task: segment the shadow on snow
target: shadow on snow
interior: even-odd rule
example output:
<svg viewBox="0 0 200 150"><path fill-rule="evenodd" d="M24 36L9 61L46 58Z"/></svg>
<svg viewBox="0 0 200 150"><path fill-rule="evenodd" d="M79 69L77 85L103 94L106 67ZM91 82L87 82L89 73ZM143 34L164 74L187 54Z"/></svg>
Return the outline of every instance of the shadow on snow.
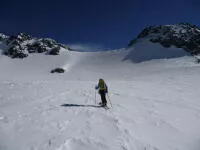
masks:
<svg viewBox="0 0 200 150"><path fill-rule="evenodd" d="M60 106L65 107L93 107L98 108L102 106L92 105L86 105L72 104L63 104Z"/></svg>

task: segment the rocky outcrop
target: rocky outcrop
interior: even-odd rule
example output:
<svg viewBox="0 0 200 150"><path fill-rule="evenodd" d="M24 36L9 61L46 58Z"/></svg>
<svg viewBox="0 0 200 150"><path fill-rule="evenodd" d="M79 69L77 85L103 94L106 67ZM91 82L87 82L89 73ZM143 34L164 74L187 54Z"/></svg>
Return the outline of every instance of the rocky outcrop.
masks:
<svg viewBox="0 0 200 150"><path fill-rule="evenodd" d="M150 26L144 29L137 37L137 38L131 41L128 46L130 47L134 45L140 39L141 39L145 38L154 43L158 43L167 48L174 46L178 48L182 48L186 51L190 53L192 55L196 55L200 54L200 27L187 23L181 23L179 24L172 25L154 26Z"/></svg>
<svg viewBox="0 0 200 150"><path fill-rule="evenodd" d="M5 41L8 37L5 35L1 33L0 34L0 42L1 42Z"/></svg>
<svg viewBox="0 0 200 150"><path fill-rule="evenodd" d="M1 41L7 44L7 49L4 50L4 54L12 58L23 58L27 57L30 53L44 53L48 55L59 55L61 48L62 48L65 50L70 50L66 45L58 43L54 40L49 38L33 38L33 37L29 35L24 33L20 33L20 34L13 36L5 36L4 34L0 34L0 41Z"/></svg>
<svg viewBox="0 0 200 150"><path fill-rule="evenodd" d="M56 68L52 70L51 69L51 73L64 73L66 71L62 68Z"/></svg>

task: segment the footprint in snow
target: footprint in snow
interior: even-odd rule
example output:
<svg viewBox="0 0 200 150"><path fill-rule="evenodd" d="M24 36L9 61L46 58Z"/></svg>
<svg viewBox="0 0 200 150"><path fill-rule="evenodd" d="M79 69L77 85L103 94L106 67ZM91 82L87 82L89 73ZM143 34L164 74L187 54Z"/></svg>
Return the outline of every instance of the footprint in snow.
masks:
<svg viewBox="0 0 200 150"><path fill-rule="evenodd" d="M57 150L90 150L88 149L97 150L101 150L106 149L104 150L109 150L109 147L103 143L99 140L86 137L80 138L82 137L73 137L75 138L68 139L64 144L60 146Z"/></svg>

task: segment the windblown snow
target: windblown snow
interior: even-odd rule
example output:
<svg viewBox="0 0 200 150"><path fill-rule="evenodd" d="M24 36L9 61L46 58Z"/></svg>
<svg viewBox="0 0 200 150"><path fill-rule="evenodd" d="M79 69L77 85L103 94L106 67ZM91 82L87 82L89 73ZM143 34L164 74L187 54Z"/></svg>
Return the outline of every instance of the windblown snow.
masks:
<svg viewBox="0 0 200 150"><path fill-rule="evenodd" d="M199 96L200 82L199 78L200 72L200 65L194 63L194 59L190 56L178 55L183 57L177 58L152 60L139 63L133 63L137 53L128 51L123 49L114 51L102 52L66 52L58 56L49 56L38 54L33 54L24 59L11 59L1 54L0 59L0 150L200 150L200 105ZM109 96L108 102L109 110L97 107L97 103L100 102L100 98L94 88L99 78L104 78L108 86ZM62 67L66 69L65 74L51 74L50 71L57 67ZM128 55L132 54L131 61L124 59ZM109 99L112 101L112 108Z"/></svg>

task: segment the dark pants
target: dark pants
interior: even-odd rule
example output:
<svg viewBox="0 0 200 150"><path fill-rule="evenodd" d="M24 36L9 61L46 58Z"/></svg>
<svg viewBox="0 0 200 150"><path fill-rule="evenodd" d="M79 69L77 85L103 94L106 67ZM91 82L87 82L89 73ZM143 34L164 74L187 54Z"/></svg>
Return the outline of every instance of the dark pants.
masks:
<svg viewBox="0 0 200 150"><path fill-rule="evenodd" d="M99 94L101 95L102 104L107 104L106 98L106 94L104 90L99 90Z"/></svg>

